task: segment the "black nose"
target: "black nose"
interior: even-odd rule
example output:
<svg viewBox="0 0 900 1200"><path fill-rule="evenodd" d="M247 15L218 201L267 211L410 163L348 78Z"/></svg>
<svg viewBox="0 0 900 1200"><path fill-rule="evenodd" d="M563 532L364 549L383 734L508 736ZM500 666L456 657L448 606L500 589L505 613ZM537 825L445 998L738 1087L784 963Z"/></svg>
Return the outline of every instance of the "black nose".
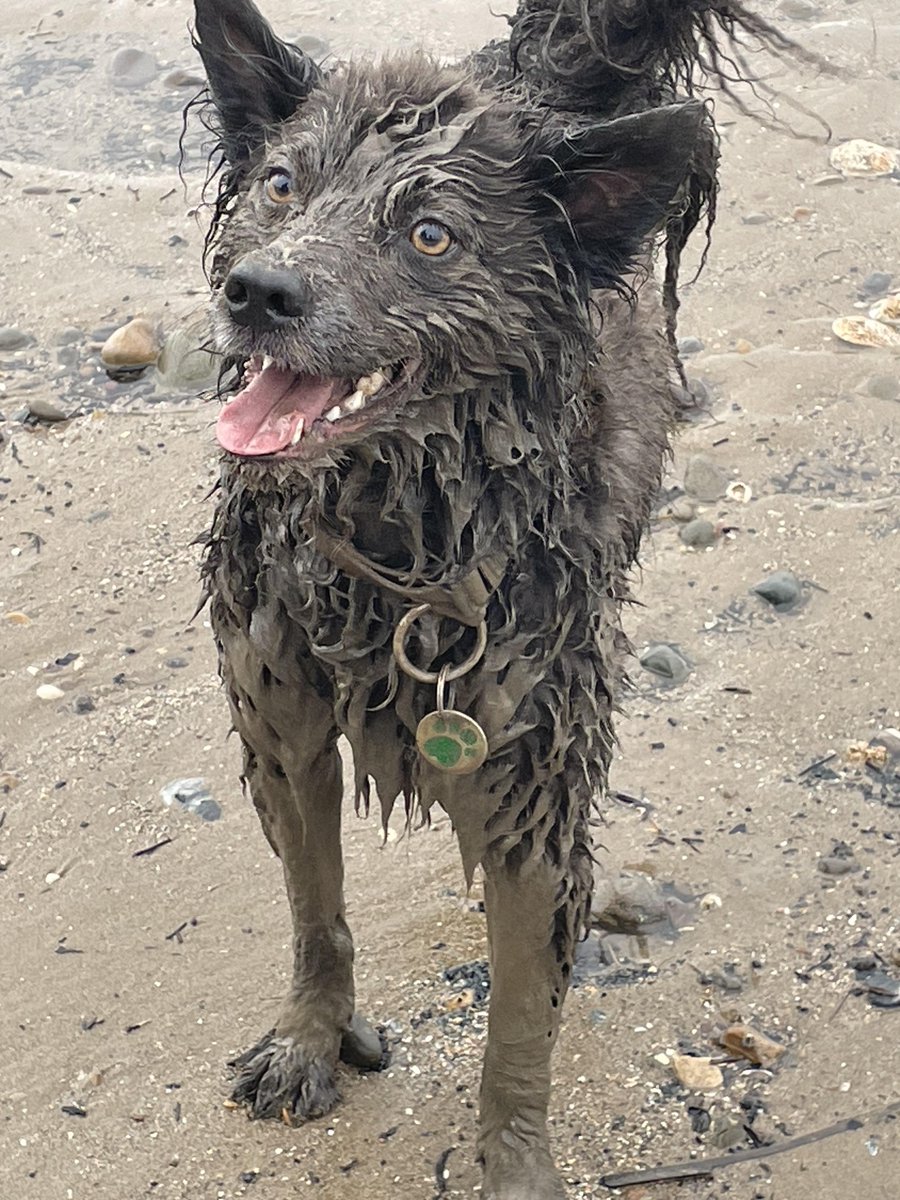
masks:
<svg viewBox="0 0 900 1200"><path fill-rule="evenodd" d="M232 268L225 282L224 295L232 318L239 324L263 331L270 331L283 326L303 314L309 308L309 288L304 280L288 270L269 268L257 263L246 261Z"/></svg>

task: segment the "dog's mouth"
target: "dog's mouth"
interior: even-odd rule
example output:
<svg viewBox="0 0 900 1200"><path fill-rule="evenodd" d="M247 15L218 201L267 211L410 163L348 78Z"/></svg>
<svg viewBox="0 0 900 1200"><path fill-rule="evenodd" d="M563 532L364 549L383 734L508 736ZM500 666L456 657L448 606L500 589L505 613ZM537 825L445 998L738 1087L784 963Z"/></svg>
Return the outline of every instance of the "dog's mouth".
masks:
<svg viewBox="0 0 900 1200"><path fill-rule="evenodd" d="M312 375L298 372L267 357L253 356L246 364L241 389L223 408L217 421L216 434L220 446L231 454L243 457L299 458L311 445L355 433L364 427L384 404L410 389L416 372L416 364L411 362L385 366L357 379Z"/></svg>

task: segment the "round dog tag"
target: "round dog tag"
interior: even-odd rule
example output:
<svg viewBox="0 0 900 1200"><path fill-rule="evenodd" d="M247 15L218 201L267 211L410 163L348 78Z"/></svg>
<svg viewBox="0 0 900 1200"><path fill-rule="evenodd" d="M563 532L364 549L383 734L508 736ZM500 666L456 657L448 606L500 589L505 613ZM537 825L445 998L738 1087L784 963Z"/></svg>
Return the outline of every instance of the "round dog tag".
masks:
<svg viewBox="0 0 900 1200"><path fill-rule="evenodd" d="M484 763L489 750L487 737L480 725L472 718L459 711L449 709L428 714L419 723L416 733L417 746L424 759L437 769L449 774L462 775L474 772Z"/></svg>

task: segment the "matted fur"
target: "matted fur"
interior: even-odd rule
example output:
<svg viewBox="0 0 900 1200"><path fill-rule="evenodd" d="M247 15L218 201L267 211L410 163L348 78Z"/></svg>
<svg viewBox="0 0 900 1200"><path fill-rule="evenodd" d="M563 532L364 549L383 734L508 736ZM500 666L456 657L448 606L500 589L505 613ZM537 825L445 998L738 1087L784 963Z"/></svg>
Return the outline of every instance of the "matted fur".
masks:
<svg viewBox="0 0 900 1200"><path fill-rule="evenodd" d="M352 745L357 794L366 804L374 781L385 822L398 796L410 809L440 803L453 819L467 876L484 865L494 983L479 1140L488 1194L498 1200L545 1200L562 1195L544 1134L551 1051L575 950L590 904L589 814L605 787L625 647L619 615L679 408L674 326L679 255L702 213L714 214L717 149L710 114L690 93L693 66L724 69L715 34L751 34L782 50L790 44L736 0L522 0L509 37L453 68L416 54L322 71L273 36L248 0L198 0L198 40L221 121L226 168L213 221L210 263L216 343L238 374L251 355L268 355L304 375L355 379L387 363L417 362L416 386L395 405L375 407L360 434L302 443L298 457L225 457L204 572L234 724L245 746L245 775L267 835L284 864L295 929L295 982L274 1034L241 1059L237 1093L259 1115L316 1115L335 1102L333 1071L342 1037L357 1062L351 944L340 887L338 734ZM433 671L467 657L482 619L489 630L485 657L454 689L453 704L478 720L489 738L490 758L472 775L450 778L421 761L413 742L417 723L435 704L434 690L400 673L390 648L394 630L421 587L439 598L410 640L409 656ZM291 271L308 298L294 320L263 330L235 323L222 291L231 270L248 261ZM411 248L408 231L423 214L439 218L456 235L453 255L431 262ZM290 174L296 195L280 210L267 203L263 182L273 163ZM653 243L660 235L668 263L663 290L653 279ZM342 544L368 568L348 568Z"/></svg>

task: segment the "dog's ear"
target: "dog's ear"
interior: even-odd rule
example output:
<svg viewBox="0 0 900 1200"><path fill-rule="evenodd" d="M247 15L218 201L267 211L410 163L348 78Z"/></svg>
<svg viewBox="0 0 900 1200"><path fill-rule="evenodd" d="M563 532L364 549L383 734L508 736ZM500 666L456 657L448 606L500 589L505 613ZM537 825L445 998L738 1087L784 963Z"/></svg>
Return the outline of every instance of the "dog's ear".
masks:
<svg viewBox="0 0 900 1200"><path fill-rule="evenodd" d="M321 76L314 61L297 48L277 38L251 0L195 0L196 30L194 41L205 66L210 90L221 121L225 155L234 166L243 162L264 139L266 129L292 115Z"/></svg>
<svg viewBox="0 0 900 1200"><path fill-rule="evenodd" d="M591 126L559 131L546 126L537 138L536 172L540 186L564 209L580 257L587 263L595 285L613 281L629 268L646 237L662 226L679 187L686 181L698 154L716 154L704 105L691 101L646 111Z"/></svg>

